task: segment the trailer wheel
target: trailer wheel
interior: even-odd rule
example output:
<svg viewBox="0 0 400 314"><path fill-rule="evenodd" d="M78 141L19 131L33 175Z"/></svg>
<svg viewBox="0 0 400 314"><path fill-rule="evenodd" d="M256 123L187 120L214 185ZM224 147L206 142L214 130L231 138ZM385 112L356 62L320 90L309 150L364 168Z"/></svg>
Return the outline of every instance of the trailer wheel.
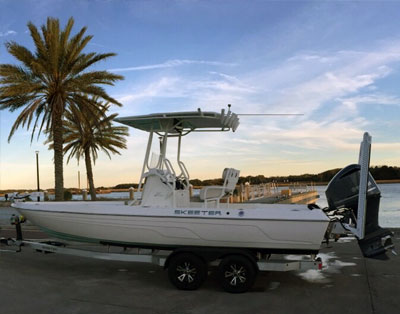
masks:
<svg viewBox="0 0 400 314"><path fill-rule="evenodd" d="M248 258L244 256L240 255L231 255L224 258L220 263L218 269L218 276L223 289L228 292L233 293L242 293L248 291L254 284L257 273L257 269L253 262Z"/></svg>
<svg viewBox="0 0 400 314"><path fill-rule="evenodd" d="M195 255L191 253L181 253L171 257L168 268L168 274L170 282L176 287L181 290L196 290L202 285L206 278L207 274L207 268L206 264L202 259Z"/></svg>

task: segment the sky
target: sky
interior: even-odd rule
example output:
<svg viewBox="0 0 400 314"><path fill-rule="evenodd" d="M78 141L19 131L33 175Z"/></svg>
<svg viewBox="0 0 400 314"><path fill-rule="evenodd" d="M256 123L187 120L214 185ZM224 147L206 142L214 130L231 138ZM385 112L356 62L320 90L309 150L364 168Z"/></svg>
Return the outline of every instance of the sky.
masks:
<svg viewBox="0 0 400 314"><path fill-rule="evenodd" d="M206 1L186 0L164 1L100 1L68 0L24 1L0 0L0 63L19 64L6 50L4 43L14 41L31 49L35 49L26 25L30 21L40 28L49 16L59 18L63 26L70 17L75 19L74 34L86 25L87 33L94 36L87 46L85 52L113 52L118 55L100 63L95 68L121 74L126 78L105 90L122 103L123 107L112 107L111 112L118 113L120 117L161 112L204 110L219 112L230 103L234 113L301 113L303 116L259 117L240 116L240 125L236 132L190 134L183 138L182 157L192 178L219 178L225 166L240 169L242 175L280 175L316 173L357 162L360 142L365 131L372 135L371 165L400 166L400 1ZM45 138L30 140L31 130L20 128L8 143L7 138L12 125L19 113L2 110L0 116L0 189L36 188L36 170L35 151L39 151L40 188L54 188L53 154L44 144ZM110 159L101 152L94 168L95 186L113 186L120 183L138 182L146 147L147 133L130 128L128 148ZM85 175L84 163L73 160L64 166L64 187L78 187L78 170L83 183ZM167 151L172 161L176 155L176 143L172 140Z"/></svg>

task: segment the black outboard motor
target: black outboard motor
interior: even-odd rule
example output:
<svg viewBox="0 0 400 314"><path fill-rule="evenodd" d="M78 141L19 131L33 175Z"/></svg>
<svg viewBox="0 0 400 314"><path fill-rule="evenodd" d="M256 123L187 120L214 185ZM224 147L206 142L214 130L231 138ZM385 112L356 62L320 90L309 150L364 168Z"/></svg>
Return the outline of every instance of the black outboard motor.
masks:
<svg viewBox="0 0 400 314"><path fill-rule="evenodd" d="M378 225L379 206L381 194L379 189L372 175L368 172L368 180L366 198L365 224L364 235L361 239L358 236L358 243L365 257L386 258L385 251L393 248L392 238L393 234L390 230L382 228ZM341 208L351 210L354 215L353 224L361 223L357 218L359 217L358 208L361 165L357 164L352 164L339 171L330 182L325 193L327 198L329 209L333 211ZM350 221L345 221L345 223L350 223Z"/></svg>

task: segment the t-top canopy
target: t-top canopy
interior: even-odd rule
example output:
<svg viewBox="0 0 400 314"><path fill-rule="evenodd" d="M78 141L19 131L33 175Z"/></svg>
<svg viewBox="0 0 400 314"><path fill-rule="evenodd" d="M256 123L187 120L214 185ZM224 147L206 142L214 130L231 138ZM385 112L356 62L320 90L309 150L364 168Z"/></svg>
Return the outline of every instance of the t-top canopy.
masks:
<svg viewBox="0 0 400 314"><path fill-rule="evenodd" d="M116 118L115 121L141 130L151 132L151 131L158 132L178 133L195 131L199 129L198 131L228 131L230 130L235 131L239 125L239 120L236 114L229 110L225 113L223 108L220 113L212 112L202 112L199 108L198 111L186 112L160 113L146 115L126 117Z"/></svg>

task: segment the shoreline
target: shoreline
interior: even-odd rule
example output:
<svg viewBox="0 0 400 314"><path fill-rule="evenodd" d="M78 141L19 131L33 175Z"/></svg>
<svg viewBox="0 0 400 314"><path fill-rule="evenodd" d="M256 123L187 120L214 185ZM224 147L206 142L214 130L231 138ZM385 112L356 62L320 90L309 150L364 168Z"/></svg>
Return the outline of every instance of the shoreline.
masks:
<svg viewBox="0 0 400 314"><path fill-rule="evenodd" d="M7 193L19 192L21 193L28 192L35 192L38 190L34 189L6 189L4 190L0 190L0 197L5 197L3 196ZM291 182L283 183L285 182L279 183L278 181L277 185L280 186L290 186L294 184L292 183L296 183L303 184L301 183L307 184L311 183L316 186L323 186L328 184L330 182L308 182L304 181L306 182ZM105 194L115 192L129 192L129 189L124 188L122 189L107 188L103 189L99 189L96 194ZM391 180L375 180L377 184L398 184L400 183L400 179L395 179ZM48 188L50 189L41 189L41 191L49 191L49 194L53 194L52 190L55 190L52 188ZM65 188L65 190L80 190L77 188ZM198 186L201 187L203 186Z"/></svg>

